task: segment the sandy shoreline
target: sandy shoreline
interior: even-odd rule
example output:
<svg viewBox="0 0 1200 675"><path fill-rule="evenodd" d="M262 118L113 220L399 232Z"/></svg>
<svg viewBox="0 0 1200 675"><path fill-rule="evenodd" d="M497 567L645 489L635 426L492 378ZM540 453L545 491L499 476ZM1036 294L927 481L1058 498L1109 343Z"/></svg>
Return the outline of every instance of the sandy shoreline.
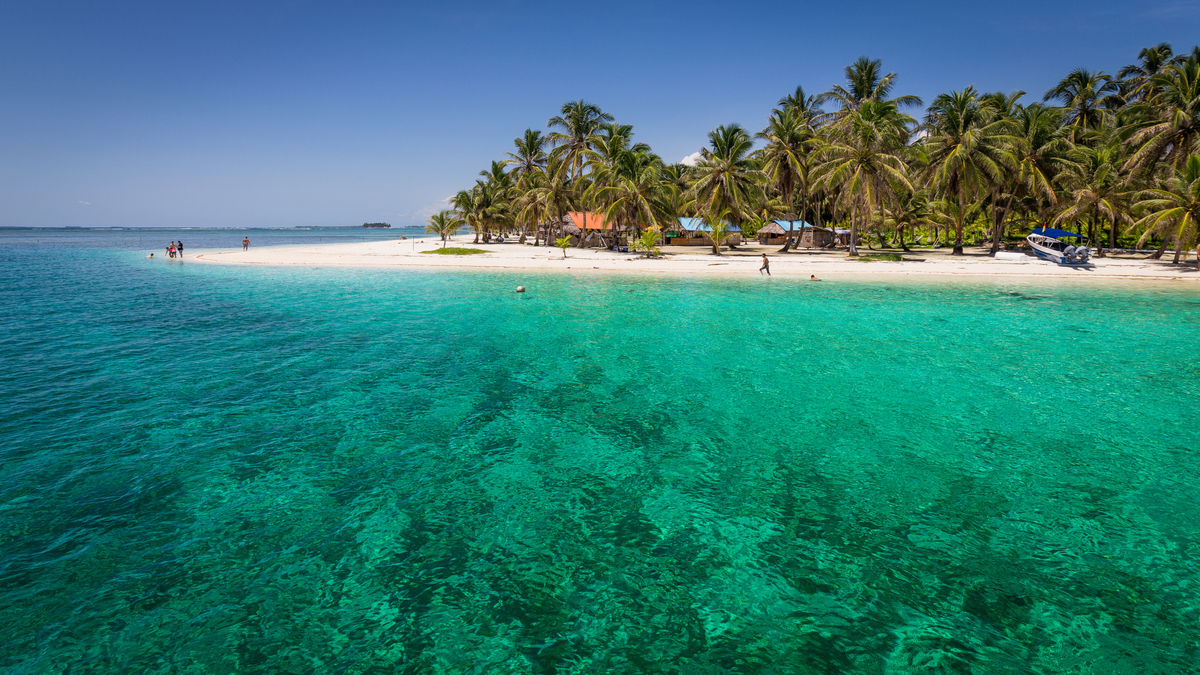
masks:
<svg viewBox="0 0 1200 675"><path fill-rule="evenodd" d="M762 253L769 255L772 275L783 277L854 275L936 275L1006 277L1138 279L1200 281L1194 258L1178 265L1171 264L1172 253L1164 253L1164 260L1148 260L1144 254L1095 259L1091 268L1067 268L1031 258L1021 263L991 259L982 249L969 249L963 257L950 256L948 249L922 249L903 254L906 262L863 261L847 258L845 253L805 250L783 254L776 253L778 246L746 245L717 258L710 249L698 247L664 247L664 258L646 259L634 254L592 249L568 249L565 261L561 250L513 243L472 245L470 237L460 238L451 245L485 249L486 255L450 256L421 253L439 247L440 241L421 239L251 248L248 252L239 250L198 252L192 259L213 264L295 265L365 267L416 267L449 269L555 271L607 271L675 275L758 276ZM861 254L872 255L873 251L862 249Z"/></svg>

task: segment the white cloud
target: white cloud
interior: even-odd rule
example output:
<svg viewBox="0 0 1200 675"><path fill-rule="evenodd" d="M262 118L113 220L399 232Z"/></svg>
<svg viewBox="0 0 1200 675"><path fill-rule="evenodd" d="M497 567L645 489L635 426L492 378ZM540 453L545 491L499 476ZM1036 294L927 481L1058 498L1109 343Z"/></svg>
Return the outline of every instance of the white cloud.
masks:
<svg viewBox="0 0 1200 675"><path fill-rule="evenodd" d="M77 203L85 205L90 205L90 202L84 201L80 201Z"/></svg>
<svg viewBox="0 0 1200 675"><path fill-rule="evenodd" d="M702 152L698 151L685 157L679 161L679 163L688 166L696 166L699 162L702 156Z"/></svg>
<svg viewBox="0 0 1200 675"><path fill-rule="evenodd" d="M454 196L450 196L432 204L428 204L414 211L394 214L398 218L407 218L421 220L427 219L442 210L450 208L450 203Z"/></svg>

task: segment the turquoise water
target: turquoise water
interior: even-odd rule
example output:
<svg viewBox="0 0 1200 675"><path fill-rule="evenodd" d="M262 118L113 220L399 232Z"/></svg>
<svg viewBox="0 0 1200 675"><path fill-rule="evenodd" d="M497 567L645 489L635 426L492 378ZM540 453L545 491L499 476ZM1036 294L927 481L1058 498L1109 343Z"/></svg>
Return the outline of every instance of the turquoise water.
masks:
<svg viewBox="0 0 1200 675"><path fill-rule="evenodd" d="M52 246L0 236L0 667L7 673L1200 673L1200 433L1200 293L1194 285L1051 284L1014 281L804 283L755 277L728 280L217 266L146 259L127 235L89 234Z"/></svg>

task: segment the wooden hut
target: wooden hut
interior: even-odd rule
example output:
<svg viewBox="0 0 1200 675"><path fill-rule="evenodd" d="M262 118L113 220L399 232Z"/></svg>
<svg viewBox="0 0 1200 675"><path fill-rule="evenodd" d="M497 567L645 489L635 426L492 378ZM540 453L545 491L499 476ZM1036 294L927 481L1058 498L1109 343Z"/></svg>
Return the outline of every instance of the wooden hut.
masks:
<svg viewBox="0 0 1200 675"><path fill-rule="evenodd" d="M789 236L794 239L800 239L806 231L813 226L804 221L773 220L758 231L758 240L760 244L775 245L782 245Z"/></svg>
<svg viewBox="0 0 1200 675"><path fill-rule="evenodd" d="M812 249L813 248L821 249L833 246L835 242L835 233L833 229L820 227L810 227L799 240L799 247Z"/></svg>
<svg viewBox="0 0 1200 675"><path fill-rule="evenodd" d="M712 239L710 234L712 227L697 218L684 218L680 217L678 228L672 227L666 234L666 245L701 246L712 246ZM741 228L735 225L727 223L727 233L725 238L721 243L727 245L738 245L742 243Z"/></svg>

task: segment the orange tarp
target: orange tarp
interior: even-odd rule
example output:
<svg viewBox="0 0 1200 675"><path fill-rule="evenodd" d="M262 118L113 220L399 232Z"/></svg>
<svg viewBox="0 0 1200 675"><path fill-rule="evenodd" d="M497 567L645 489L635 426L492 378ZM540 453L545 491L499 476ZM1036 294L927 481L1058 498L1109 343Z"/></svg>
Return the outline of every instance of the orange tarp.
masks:
<svg viewBox="0 0 1200 675"><path fill-rule="evenodd" d="M587 217L586 230L601 230L605 229L605 223L603 214L591 212L587 212ZM569 212L568 214L574 224L581 229L584 229L583 212Z"/></svg>

